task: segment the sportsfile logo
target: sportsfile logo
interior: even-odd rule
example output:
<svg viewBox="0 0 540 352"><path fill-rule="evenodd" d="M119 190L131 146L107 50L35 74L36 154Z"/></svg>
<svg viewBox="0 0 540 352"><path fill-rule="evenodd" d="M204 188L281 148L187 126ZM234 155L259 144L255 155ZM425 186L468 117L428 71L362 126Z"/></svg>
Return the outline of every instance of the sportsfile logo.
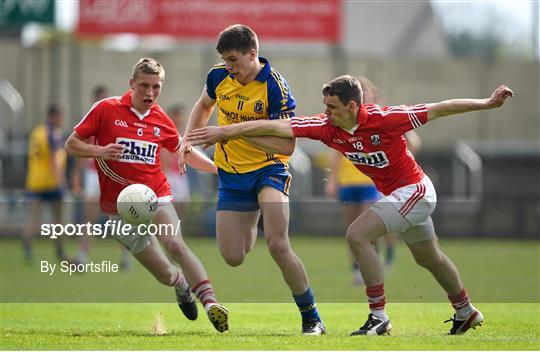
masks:
<svg viewBox="0 0 540 352"><path fill-rule="evenodd" d="M116 143L123 145L126 147L123 154L118 161L133 163L156 164L156 154L158 147L157 143L152 143L147 141L125 138L117 138Z"/></svg>
<svg viewBox="0 0 540 352"><path fill-rule="evenodd" d="M357 164L370 166L378 168L383 168L389 165L389 161L386 155L382 150L377 152L368 153L356 152L346 152L345 155L353 164Z"/></svg>

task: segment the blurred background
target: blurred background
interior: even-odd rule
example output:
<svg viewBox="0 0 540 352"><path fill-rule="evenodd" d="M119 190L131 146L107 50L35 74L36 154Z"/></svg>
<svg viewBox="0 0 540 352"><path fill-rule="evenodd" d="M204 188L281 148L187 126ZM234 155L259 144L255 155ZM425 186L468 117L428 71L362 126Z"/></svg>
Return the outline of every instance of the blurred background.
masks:
<svg viewBox="0 0 540 352"><path fill-rule="evenodd" d="M179 104L185 107L186 119L192 106L201 93L209 67L220 61L215 49L217 34L229 24L245 23L258 32L261 56L266 57L286 78L297 101L297 115L315 114L322 111L321 90L323 84L339 74L365 75L378 86L386 105L434 102L451 98L486 98L498 84L507 84L516 94L502 109L475 113L435 122L417 130L423 144L415 156L438 189L439 203L434 218L439 237L512 238L539 239L540 227L540 138L539 3L535 1L416 1L412 2L317 0L228 1L116 0L0 0L0 96L0 126L2 213L0 236L17 236L25 222L24 195L29 136L33 127L45 121L47 108L51 102L60 102L65 108L64 132L67 136L93 104L93 89L99 85L107 86L112 95L122 95L127 89L133 64L142 56L154 57L164 65L167 79L159 103L166 109ZM321 143L301 140L292 161L293 183L291 201L293 231L313 235L344 235L339 202L325 197L324 190L330 161L329 150ZM188 234L211 234L216 181L210 176L190 171L191 200L184 212L188 215ZM74 204L64 215L67 221L76 216L77 210ZM73 162L69 159L66 174L69 180ZM68 193L66 204L73 203Z"/></svg>

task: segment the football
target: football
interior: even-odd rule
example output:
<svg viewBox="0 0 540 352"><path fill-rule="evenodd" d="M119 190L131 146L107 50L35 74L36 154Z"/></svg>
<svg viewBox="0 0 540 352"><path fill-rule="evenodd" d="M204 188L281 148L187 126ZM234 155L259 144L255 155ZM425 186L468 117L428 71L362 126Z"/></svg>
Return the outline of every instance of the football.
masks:
<svg viewBox="0 0 540 352"><path fill-rule="evenodd" d="M156 193L150 188L143 184L132 184L122 190L118 196L117 201L117 206L118 212L124 221L131 224L147 224L151 222L158 206Z"/></svg>

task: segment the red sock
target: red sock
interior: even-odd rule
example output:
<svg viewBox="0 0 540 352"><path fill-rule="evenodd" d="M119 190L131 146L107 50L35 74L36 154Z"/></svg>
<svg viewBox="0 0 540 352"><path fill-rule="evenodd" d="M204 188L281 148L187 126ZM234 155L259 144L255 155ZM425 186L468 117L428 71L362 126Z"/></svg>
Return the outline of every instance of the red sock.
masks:
<svg viewBox="0 0 540 352"><path fill-rule="evenodd" d="M384 284L368 287L366 289L366 293L368 297L369 307L372 310L384 310L386 302L385 299Z"/></svg>
<svg viewBox="0 0 540 352"><path fill-rule="evenodd" d="M192 291L197 297L201 302L206 309L209 304L216 304L217 300L211 283L209 279L200 282L193 287Z"/></svg>
<svg viewBox="0 0 540 352"><path fill-rule="evenodd" d="M455 310L458 310L466 307L470 305L470 301L469 296L466 290L463 288L461 292L456 296L452 296L448 295L448 298L450 301Z"/></svg>
<svg viewBox="0 0 540 352"><path fill-rule="evenodd" d="M169 286L174 286L172 287L180 286L184 291L188 289L188 284L185 278L180 270L177 270L176 274L174 275L173 275L172 279L169 284Z"/></svg>

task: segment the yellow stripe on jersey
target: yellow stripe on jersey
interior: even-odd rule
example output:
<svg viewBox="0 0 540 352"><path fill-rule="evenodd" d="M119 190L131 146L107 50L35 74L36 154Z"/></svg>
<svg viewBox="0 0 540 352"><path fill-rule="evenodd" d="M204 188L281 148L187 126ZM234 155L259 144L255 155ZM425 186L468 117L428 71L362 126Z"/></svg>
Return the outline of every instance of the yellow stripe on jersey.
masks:
<svg viewBox="0 0 540 352"><path fill-rule="evenodd" d="M271 74L273 78L274 78L280 89L282 97L283 97L281 102L283 106L282 106L281 110L286 110L287 108L287 104L288 90L284 85L282 81L282 77L276 71L272 69Z"/></svg>
<svg viewBox="0 0 540 352"><path fill-rule="evenodd" d="M210 70L211 71L217 69L225 69L226 67L226 65L221 63L219 64L217 64L213 66Z"/></svg>

